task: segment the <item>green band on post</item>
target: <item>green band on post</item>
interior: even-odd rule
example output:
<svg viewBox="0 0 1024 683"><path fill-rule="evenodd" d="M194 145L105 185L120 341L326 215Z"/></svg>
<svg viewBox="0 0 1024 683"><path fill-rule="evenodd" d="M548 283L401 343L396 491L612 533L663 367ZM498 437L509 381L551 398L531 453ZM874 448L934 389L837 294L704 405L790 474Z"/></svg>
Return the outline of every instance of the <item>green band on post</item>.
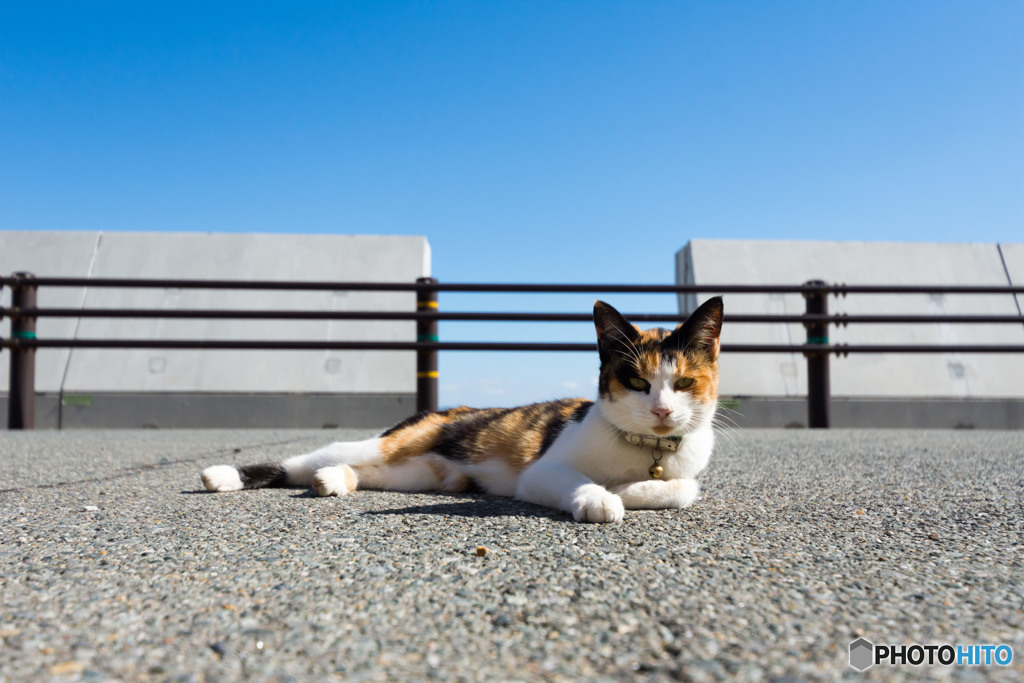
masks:
<svg viewBox="0 0 1024 683"><path fill-rule="evenodd" d="M807 337L807 344L829 344L829 337L825 336L819 336L817 337Z"/></svg>
<svg viewBox="0 0 1024 683"><path fill-rule="evenodd" d="M438 334L418 334L417 337L417 341L426 342L439 342Z"/></svg>
<svg viewBox="0 0 1024 683"><path fill-rule="evenodd" d="M36 332L32 331L13 331L13 338L20 339L36 339L37 337Z"/></svg>

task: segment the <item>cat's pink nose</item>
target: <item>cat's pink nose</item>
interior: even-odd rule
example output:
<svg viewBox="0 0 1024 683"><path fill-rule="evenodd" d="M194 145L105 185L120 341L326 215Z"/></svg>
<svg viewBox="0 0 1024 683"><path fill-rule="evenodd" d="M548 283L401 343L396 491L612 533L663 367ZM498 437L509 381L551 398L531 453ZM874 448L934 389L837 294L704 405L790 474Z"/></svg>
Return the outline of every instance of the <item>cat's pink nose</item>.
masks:
<svg viewBox="0 0 1024 683"><path fill-rule="evenodd" d="M673 412L670 408L664 407L656 407L651 410L652 413L658 416L661 421L665 421L669 415Z"/></svg>

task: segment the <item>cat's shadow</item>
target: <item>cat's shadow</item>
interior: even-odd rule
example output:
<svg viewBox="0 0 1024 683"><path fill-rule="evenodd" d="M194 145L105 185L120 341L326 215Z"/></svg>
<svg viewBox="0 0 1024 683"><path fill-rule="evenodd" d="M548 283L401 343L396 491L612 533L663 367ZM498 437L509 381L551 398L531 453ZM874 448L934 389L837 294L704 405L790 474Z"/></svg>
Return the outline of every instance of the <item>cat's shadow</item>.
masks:
<svg viewBox="0 0 1024 683"><path fill-rule="evenodd" d="M460 499L454 502L443 502L408 506L406 507L363 511L362 516L397 515L423 515L452 516L470 518L518 517L529 517L546 518L555 521L571 521L571 516L561 512L533 504L499 498L481 497L477 498Z"/></svg>
<svg viewBox="0 0 1024 683"><path fill-rule="evenodd" d="M572 517L566 513L525 502L511 499L483 495L467 496L436 494L454 502L443 502L377 510L368 510L360 513L365 516L392 515L424 515L453 516L471 518L517 517L527 517L546 518L555 521L571 521ZM304 498L317 499L321 498L311 489L305 489L294 493L291 497L298 499ZM181 495L207 495L213 493L204 489L180 491Z"/></svg>
<svg viewBox="0 0 1024 683"><path fill-rule="evenodd" d="M366 516L395 515L425 515L452 516L472 518L517 517L529 517L546 518L555 521L572 521L571 515L552 509L513 499L476 494L455 494L436 492L432 495L454 502L442 502L407 506L405 507L362 511L361 515ZM313 490L307 489L293 494L292 498L320 498Z"/></svg>

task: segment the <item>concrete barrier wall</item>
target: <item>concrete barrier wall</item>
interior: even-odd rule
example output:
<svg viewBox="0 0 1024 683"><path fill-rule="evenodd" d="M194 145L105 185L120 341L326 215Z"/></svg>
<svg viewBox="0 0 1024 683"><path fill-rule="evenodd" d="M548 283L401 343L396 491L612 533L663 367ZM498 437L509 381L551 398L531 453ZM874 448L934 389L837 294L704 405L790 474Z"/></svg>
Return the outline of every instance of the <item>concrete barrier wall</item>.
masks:
<svg viewBox="0 0 1024 683"><path fill-rule="evenodd" d="M693 240L676 254L678 284L799 284L816 278L832 283L892 285L1003 285L1024 283L1024 245L722 240ZM838 399L856 399L852 415L868 415L870 399L941 399L939 414L947 414L950 400L997 399L999 415L1020 416L1013 404L1024 398L1024 354L856 354L831 360L832 395ZM773 414L775 402L779 410L790 410L787 399L807 396L806 360L798 354L747 355L735 353L722 360L720 389L723 396L744 397L750 413ZM1024 344L1024 325L965 325L937 323L892 325L868 324L829 328L831 342L853 344ZM1019 300L1012 295L860 295L829 299L829 312L853 314L985 314L1020 315ZM753 325L729 324L723 331L723 343L802 344L807 338L800 324ZM803 314L806 305L801 295L729 295L725 297L727 313ZM895 414L910 415L920 408L921 416L907 420L957 426L956 409L945 418L928 418L923 403L899 404ZM682 312L688 312L705 296L681 295L679 303ZM773 422L762 426L786 426Z"/></svg>
<svg viewBox="0 0 1024 683"><path fill-rule="evenodd" d="M39 350L37 361L37 391L57 398L57 423L63 426L214 426L212 415L222 415L223 424L250 425L256 404L267 426L368 426L318 414L305 419L296 407L301 395L347 395L395 407L374 420L382 426L413 411L415 388L415 355L409 352L134 350ZM425 238L387 236L76 232L0 232L0 272L30 271L39 276L328 281L410 282L430 274L430 248ZM269 321L82 318L39 320L40 338L346 340L415 340L415 323L402 321ZM40 288L40 307L208 309L415 310L415 292L279 292L159 289ZM0 391L7 391L8 366L0 361ZM153 395L175 396L162 405ZM9 322L0 325L0 334L8 334ZM4 304L9 302L10 290L4 290Z"/></svg>
<svg viewBox="0 0 1024 683"><path fill-rule="evenodd" d="M813 279L851 284L966 285L1009 285L997 244L907 244L903 243L694 240L677 254L678 281L682 284L797 284ZM992 354L861 355L832 360L832 387L835 396L1020 397L1024 392L1018 378L1024 376L1024 357ZM1024 325L958 325L938 323L893 325L868 324L829 328L834 343L868 344L1024 344ZM829 298L829 312L855 314L1018 314L1017 301L1012 295L897 295L879 294ZM801 355L752 356L736 354L722 368L722 392L741 395L798 396L806 394L806 366ZM802 325L731 325L723 331L723 343L767 343L800 344L807 339ZM727 313L803 314L806 305L800 295L729 295L725 296ZM696 297L680 297L681 311L691 310ZM1017 257L1018 250L1003 248ZM1019 267L1024 272L1024 256Z"/></svg>

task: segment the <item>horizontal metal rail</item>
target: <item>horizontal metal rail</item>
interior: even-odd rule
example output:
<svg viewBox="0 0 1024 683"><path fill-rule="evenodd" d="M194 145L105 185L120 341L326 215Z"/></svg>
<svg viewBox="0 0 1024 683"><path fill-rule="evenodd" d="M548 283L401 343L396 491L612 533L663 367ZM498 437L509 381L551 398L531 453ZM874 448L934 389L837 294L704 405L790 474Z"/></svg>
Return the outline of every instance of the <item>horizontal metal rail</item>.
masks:
<svg viewBox="0 0 1024 683"><path fill-rule="evenodd" d="M38 277L32 279L32 284L39 287L81 287L138 289L143 288L177 289L315 291L358 291L498 293L582 293L671 294L698 293L743 294L783 293L802 294L813 292L841 295L848 294L1024 294L1024 286L992 285L849 285L845 284L799 285L747 285L725 284L690 285L610 284L539 284L441 283L377 282L204 280L56 277ZM26 281L17 277L0 277L0 286L16 286Z"/></svg>
<svg viewBox="0 0 1024 683"><path fill-rule="evenodd" d="M12 287L11 305L0 309L0 318L11 319L11 338L0 338L0 349L11 350L11 385L8 424L10 428L32 428L34 417L34 353L39 349L279 350L396 351L416 352L417 410L437 408L438 351L498 351L595 352L596 343L550 342L455 342L438 340L438 322L592 322L590 313L488 312L438 311L438 292L480 293L755 294L800 294L806 301L803 314L726 314L727 324L801 324L807 329L805 344L723 344L722 353L801 354L807 358L809 427L827 427L830 423L829 357L853 354L989 354L1024 353L1024 344L953 344L921 345L829 343L829 327L853 324L1024 324L1018 305L1018 315L976 315L828 314L829 295L874 294L1024 295L1024 286L988 285L852 285L811 281L796 285L749 285L507 284L441 283L428 277L411 282L267 281L36 277L26 272L0 278L0 287ZM415 341L347 340L192 339L39 339L36 331L39 318L227 320L291 320L408 321L416 323ZM226 309L66 308L38 306L36 294L39 287L278 291L346 291L407 292L415 295L415 311L345 311ZM629 319L639 323L686 321L687 316L665 313L626 314Z"/></svg>
<svg viewBox="0 0 1024 683"><path fill-rule="evenodd" d="M148 309L0 308L0 317L67 318L156 319L290 320L470 321L482 322L592 322L592 315L575 313L465 312L351 311L212 309ZM893 314L875 315L853 314L817 315L725 314L725 323L742 324L782 323L787 324L822 323L840 325L857 324L929 324L940 323L963 324L1024 324L1024 316L1010 315L903 315ZM623 314L630 320L637 322L681 322L687 319L686 315L653 313Z"/></svg>
<svg viewBox="0 0 1024 683"><path fill-rule="evenodd" d="M167 349L190 350L368 350L391 351L520 351L593 352L598 349L595 343L554 342L425 342L375 341L215 340L82 339L0 339L0 348L21 349L64 348L95 349ZM847 355L855 353L1024 353L1024 345L899 345L821 344L788 345L772 344L723 344L721 353L802 353Z"/></svg>

